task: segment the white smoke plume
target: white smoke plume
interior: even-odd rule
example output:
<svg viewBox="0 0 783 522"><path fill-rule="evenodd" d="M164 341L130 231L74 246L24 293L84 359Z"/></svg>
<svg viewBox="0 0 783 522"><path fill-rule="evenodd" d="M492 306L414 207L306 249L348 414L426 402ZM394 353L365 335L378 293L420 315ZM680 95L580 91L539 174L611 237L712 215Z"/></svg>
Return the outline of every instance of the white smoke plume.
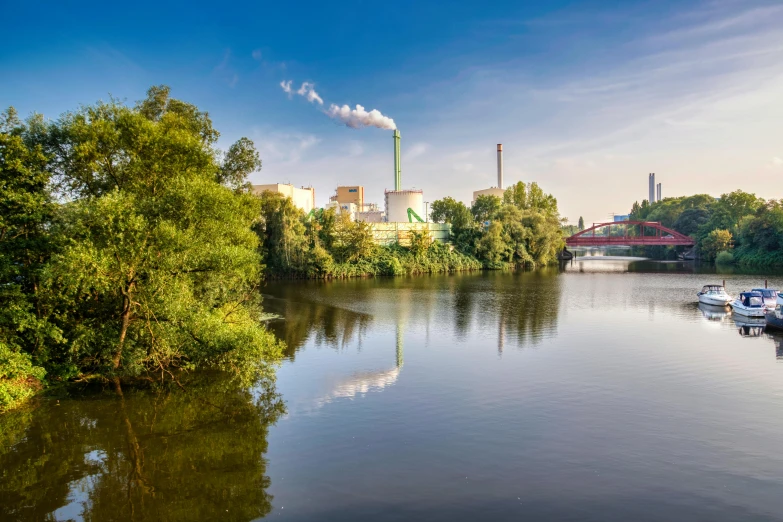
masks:
<svg viewBox="0 0 783 522"><path fill-rule="evenodd" d="M359 128L367 126L376 127L382 129L394 130L397 128L394 120L384 115L377 110L366 111L364 107L357 104L355 109L351 109L348 105L339 106L332 104L326 114L330 117L340 121L350 128Z"/></svg>
<svg viewBox="0 0 783 522"><path fill-rule="evenodd" d="M288 94L290 99L292 94L292 90L291 86L292 82L291 80L287 81L281 81L280 85L284 92Z"/></svg>
<svg viewBox="0 0 783 522"><path fill-rule="evenodd" d="M314 84L304 81L297 93L298 94L305 97L311 103L315 101L320 105L323 105L323 100L317 93L314 89Z"/></svg>

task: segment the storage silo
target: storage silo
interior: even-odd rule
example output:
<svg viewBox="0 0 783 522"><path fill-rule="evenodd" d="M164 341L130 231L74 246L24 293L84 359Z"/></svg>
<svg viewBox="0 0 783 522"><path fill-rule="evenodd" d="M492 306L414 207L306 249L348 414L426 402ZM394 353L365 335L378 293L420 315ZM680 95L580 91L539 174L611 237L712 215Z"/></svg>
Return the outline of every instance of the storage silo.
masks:
<svg viewBox="0 0 783 522"><path fill-rule="evenodd" d="M385 198L386 220L389 222L410 222L423 220L424 212L423 190L396 190L394 191L385 191ZM409 215L408 209L411 209L415 215Z"/></svg>

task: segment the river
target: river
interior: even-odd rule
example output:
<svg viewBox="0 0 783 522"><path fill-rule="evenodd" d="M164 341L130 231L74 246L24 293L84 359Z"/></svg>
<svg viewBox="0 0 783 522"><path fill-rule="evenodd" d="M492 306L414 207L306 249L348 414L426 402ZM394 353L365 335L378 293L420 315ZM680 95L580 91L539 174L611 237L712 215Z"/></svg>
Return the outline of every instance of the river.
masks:
<svg viewBox="0 0 783 522"><path fill-rule="evenodd" d="M215 375L196 375L186 383L187 392L151 389L86 389L39 400L36 407L0 417L0 520L152 520L175 521L279 519L293 521L501 520L690 521L783 520L783 336L737 323L730 314L698 307L695 294L703 284L725 281L730 294L757 286L783 287L783 274L711 273L688 264L581 257L568 266L527 272L466 274L321 282L275 282L264 287L265 309L282 317L268 324L289 345L275 385L246 390Z"/></svg>

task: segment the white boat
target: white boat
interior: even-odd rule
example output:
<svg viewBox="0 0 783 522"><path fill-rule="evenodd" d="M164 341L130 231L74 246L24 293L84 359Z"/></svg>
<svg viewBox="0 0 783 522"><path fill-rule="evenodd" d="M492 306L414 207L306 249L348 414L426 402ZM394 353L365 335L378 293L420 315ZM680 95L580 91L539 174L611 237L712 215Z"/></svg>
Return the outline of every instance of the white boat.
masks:
<svg viewBox="0 0 783 522"><path fill-rule="evenodd" d="M778 295L778 291L774 289L760 288L755 288L750 291L754 292L758 292L762 295L764 302L766 308L773 309L775 308L776 302Z"/></svg>
<svg viewBox="0 0 783 522"><path fill-rule="evenodd" d="M735 300L730 303L733 311L735 315L741 315L747 317L764 317L766 309L762 295L758 292L742 292Z"/></svg>
<svg viewBox="0 0 783 522"><path fill-rule="evenodd" d="M700 303L716 306L726 306L730 304L733 298L726 293L724 287L721 285L705 285L697 295Z"/></svg>

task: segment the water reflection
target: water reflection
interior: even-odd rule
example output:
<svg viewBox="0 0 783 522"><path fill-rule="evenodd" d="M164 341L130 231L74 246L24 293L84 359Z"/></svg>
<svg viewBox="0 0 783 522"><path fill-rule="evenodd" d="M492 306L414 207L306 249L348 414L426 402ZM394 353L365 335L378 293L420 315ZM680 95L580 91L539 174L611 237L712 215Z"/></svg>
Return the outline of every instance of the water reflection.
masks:
<svg viewBox="0 0 783 522"><path fill-rule="evenodd" d="M734 315L733 318L739 334L744 337L761 337L765 330L766 323L764 318L756 318L746 317L739 315Z"/></svg>
<svg viewBox="0 0 783 522"><path fill-rule="evenodd" d="M699 303L698 306L699 309L707 320L713 321L717 321L721 322L727 319L731 314L731 310L726 307Z"/></svg>
<svg viewBox="0 0 783 522"><path fill-rule="evenodd" d="M3 435L3 448L0 454L0 519L5 520L185 521L190 520L249 520L263 516L271 510L271 497L266 491L270 484L266 471L267 429L284 410L280 399L270 387L259 389L253 394L232 381L203 375L184 384L188 392L155 388L130 390L119 387L98 392L88 391L81 399L45 400L35 411L0 417L0 431Z"/></svg>
<svg viewBox="0 0 783 522"><path fill-rule="evenodd" d="M284 318L270 323L270 328L288 344L288 354L291 358L311 337L317 346L325 345L340 349L354 341L359 347L369 328L388 324L405 331L411 326L422 326L429 336L430 327L449 325L458 338L465 338L477 329L491 331L500 354L508 346L536 345L543 339L556 332L562 297L562 283L557 267L526 272L440 275L405 278L315 282L299 284L271 283L265 289L265 309Z"/></svg>

